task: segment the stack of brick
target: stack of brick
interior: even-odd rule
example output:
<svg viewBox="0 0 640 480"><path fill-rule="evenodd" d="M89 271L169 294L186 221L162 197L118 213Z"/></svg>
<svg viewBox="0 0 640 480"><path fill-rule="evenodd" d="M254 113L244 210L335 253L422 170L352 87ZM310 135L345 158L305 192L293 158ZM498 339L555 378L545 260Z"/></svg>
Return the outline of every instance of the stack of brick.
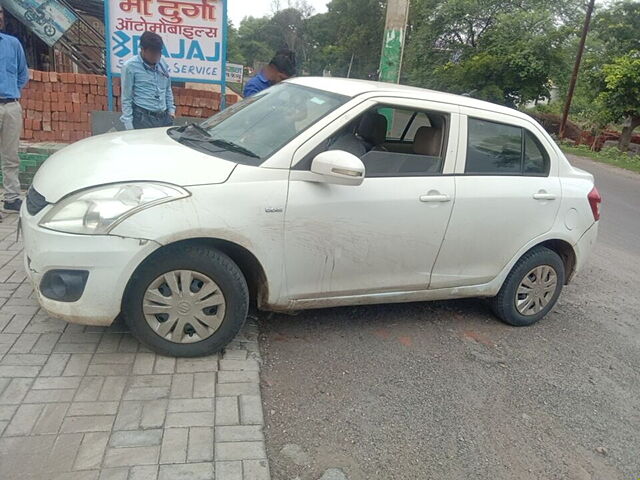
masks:
<svg viewBox="0 0 640 480"><path fill-rule="evenodd" d="M30 71L30 83L23 93L22 104L24 115L24 122L23 139L37 141L50 141L71 142L85 138L91 134L91 130L89 112L96 110L105 110L107 105L106 84L106 78L101 76L50 72Z"/></svg>
<svg viewBox="0 0 640 480"><path fill-rule="evenodd" d="M182 88L174 88L174 99L177 110L176 112L177 116L201 118L207 118L219 111L221 98L221 93L205 90L201 90ZM233 95L227 95L227 105L237 102L237 96Z"/></svg>
<svg viewBox="0 0 640 480"><path fill-rule="evenodd" d="M30 81L23 93L22 103L24 119L23 140L38 142L73 142L91 136L91 111L107 111L108 100L105 76L82 74L30 71ZM221 94L215 91L180 88L174 88L174 93L178 116L186 116L200 118L206 118L216 113L220 107ZM121 110L121 91L119 79L114 79L114 109ZM227 105L233 104L238 101L237 95L227 95Z"/></svg>

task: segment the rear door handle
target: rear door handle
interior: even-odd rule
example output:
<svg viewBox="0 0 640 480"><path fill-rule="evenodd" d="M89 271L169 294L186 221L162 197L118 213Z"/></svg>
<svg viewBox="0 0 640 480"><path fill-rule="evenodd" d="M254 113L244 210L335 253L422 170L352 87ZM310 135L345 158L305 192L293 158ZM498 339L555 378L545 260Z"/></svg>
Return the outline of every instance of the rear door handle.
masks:
<svg viewBox="0 0 640 480"><path fill-rule="evenodd" d="M420 201L424 203L445 203L451 201L451 199L448 195L438 194L430 194L426 195L420 196Z"/></svg>
<svg viewBox="0 0 640 480"><path fill-rule="evenodd" d="M556 195L554 194L540 192L535 194L534 193L533 197L535 200L544 201L552 201L556 199Z"/></svg>

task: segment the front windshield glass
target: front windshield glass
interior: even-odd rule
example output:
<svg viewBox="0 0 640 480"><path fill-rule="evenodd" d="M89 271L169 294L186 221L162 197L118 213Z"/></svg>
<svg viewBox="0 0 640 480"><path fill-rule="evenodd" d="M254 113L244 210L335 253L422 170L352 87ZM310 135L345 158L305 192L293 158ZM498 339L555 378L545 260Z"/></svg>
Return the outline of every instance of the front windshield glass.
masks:
<svg viewBox="0 0 640 480"><path fill-rule="evenodd" d="M309 127L347 101L348 97L287 83L281 83L228 108L200 124L175 129L169 134L176 140L189 146L238 163L259 165Z"/></svg>

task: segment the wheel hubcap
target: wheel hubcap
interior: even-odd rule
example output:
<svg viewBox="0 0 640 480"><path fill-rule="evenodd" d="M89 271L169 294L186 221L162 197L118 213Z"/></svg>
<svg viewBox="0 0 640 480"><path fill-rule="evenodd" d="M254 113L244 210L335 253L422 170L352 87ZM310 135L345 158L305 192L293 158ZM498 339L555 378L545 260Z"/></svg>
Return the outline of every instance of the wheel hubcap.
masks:
<svg viewBox="0 0 640 480"><path fill-rule="evenodd" d="M552 300L556 290L558 282L557 273L551 266L546 265L537 267L530 271L523 279L517 291L516 298L516 307L519 313L526 316L536 315L546 307Z"/></svg>
<svg viewBox="0 0 640 480"><path fill-rule="evenodd" d="M198 272L187 270L167 272L159 277L150 284L145 293L143 301L143 313L148 324L159 336L174 343L195 343L211 337L220 327L224 318L226 307L225 297L219 287L211 278Z"/></svg>

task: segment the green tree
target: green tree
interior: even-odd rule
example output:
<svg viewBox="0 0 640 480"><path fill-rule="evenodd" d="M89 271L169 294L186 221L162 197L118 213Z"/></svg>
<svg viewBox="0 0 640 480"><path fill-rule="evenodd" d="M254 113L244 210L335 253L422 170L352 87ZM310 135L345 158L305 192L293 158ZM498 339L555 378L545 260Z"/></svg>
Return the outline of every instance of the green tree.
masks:
<svg viewBox="0 0 640 480"><path fill-rule="evenodd" d="M338 72L344 70L346 64L347 50L344 46L338 44L335 26L328 13L313 15L306 21L306 25L308 33L308 58L306 66L309 72L314 75L322 75L325 70L334 72Z"/></svg>
<svg viewBox="0 0 640 480"><path fill-rule="evenodd" d="M321 75L324 70L330 70L335 75L346 76L353 57L351 77L366 78L376 74L379 64L385 14L386 1L378 0L331 0L328 4L328 11L322 14L312 15L313 10L305 0L286 1L287 8L280 9L285 2L273 2L275 14L261 18L247 17L241 23L234 38L230 42L234 49L235 55L243 58L248 65L268 61L277 50L286 46L296 52L300 71L315 75Z"/></svg>
<svg viewBox="0 0 640 480"><path fill-rule="evenodd" d="M514 105L547 97L554 74L564 68L563 52L575 29L576 9L569 9L570 0L489 0L481 2L474 0L414 0L411 14L412 22L406 57L407 69L406 78L412 84L472 95L481 98L510 105Z"/></svg>
<svg viewBox="0 0 640 480"><path fill-rule="evenodd" d="M232 63L244 64L246 61L242 52L238 38L238 32L232 22L229 21L227 31L227 39L228 43L227 52L227 60Z"/></svg>
<svg viewBox="0 0 640 480"><path fill-rule="evenodd" d="M633 0L624 0L613 4L610 7L597 12L594 21L592 30L600 46L597 50L603 51L610 56L620 56L626 54L631 51L640 50L640 2Z"/></svg>
<svg viewBox="0 0 640 480"><path fill-rule="evenodd" d="M270 21L270 28L276 43L274 51L280 48L286 47L294 51L301 66L304 66L308 58L308 54L305 10L301 10L297 8L287 8L274 14Z"/></svg>
<svg viewBox="0 0 640 480"><path fill-rule="evenodd" d="M259 18L247 17L242 21L238 30L236 40L237 48L251 67L257 62L268 62L278 50L285 47L295 51L302 66L306 63L308 55L308 42L306 32L306 22L309 9L289 8L277 11L273 16L267 16Z"/></svg>
<svg viewBox="0 0 640 480"><path fill-rule="evenodd" d="M267 17L256 18L254 17L247 17L241 22L237 35L238 47L249 66L253 66L255 62L268 62L279 45L280 38L275 34L270 22L271 18Z"/></svg>
<svg viewBox="0 0 640 480"><path fill-rule="evenodd" d="M594 87L600 92L596 97L597 107L605 119L611 122L625 121L619 143L619 150L628 151L633 132L640 124L640 51L635 51L616 58L611 63L605 64L593 80Z"/></svg>
<svg viewBox="0 0 640 480"><path fill-rule="evenodd" d="M321 75L324 69L329 70L336 76L346 76L353 57L351 77L356 78L369 78L377 73L379 65L386 10L386 2L378 0L333 0L328 3L328 13L314 16L307 20L309 32L309 63L311 74Z"/></svg>
<svg viewBox="0 0 640 480"><path fill-rule="evenodd" d="M570 112L572 117L591 127L596 133L612 123L626 122L622 133L620 145L622 149L627 149L632 130L629 116L621 115L619 109L620 103L613 100L613 91L607 87L605 69L611 69L607 65L615 64L617 60L633 51L640 51L640 2L623 0L596 9L586 47L585 57L578 81ZM577 47L570 49L575 52ZM614 86L610 79L609 85Z"/></svg>

